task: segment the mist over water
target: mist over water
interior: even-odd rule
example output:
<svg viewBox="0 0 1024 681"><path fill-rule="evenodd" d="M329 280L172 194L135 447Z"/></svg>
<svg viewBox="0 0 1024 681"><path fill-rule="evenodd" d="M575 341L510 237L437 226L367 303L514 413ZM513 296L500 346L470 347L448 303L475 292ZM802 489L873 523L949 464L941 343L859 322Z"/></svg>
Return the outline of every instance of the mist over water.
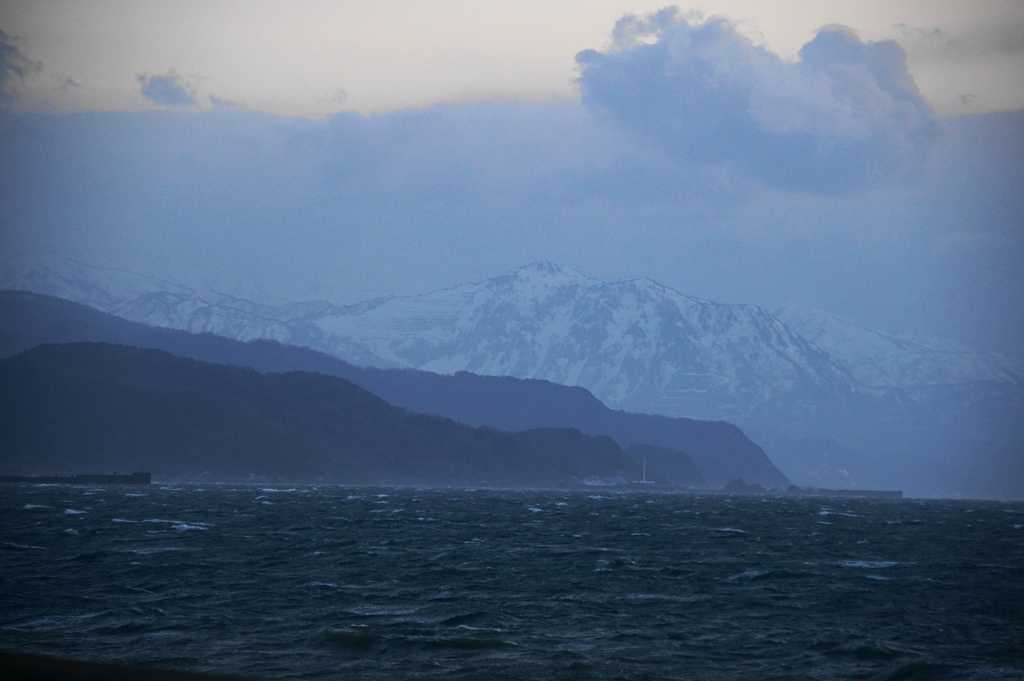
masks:
<svg viewBox="0 0 1024 681"><path fill-rule="evenodd" d="M1024 503L777 498L590 492L284 487L225 485L139 488L8 485L0 488L0 647L15 651L266 678L765 679L1024 679Z"/></svg>

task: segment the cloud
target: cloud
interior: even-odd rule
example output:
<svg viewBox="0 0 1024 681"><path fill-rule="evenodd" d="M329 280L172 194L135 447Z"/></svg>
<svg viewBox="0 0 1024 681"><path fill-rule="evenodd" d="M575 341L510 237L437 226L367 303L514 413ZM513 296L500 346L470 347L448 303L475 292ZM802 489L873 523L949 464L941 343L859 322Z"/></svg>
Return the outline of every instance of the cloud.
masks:
<svg viewBox="0 0 1024 681"><path fill-rule="evenodd" d="M159 106L180 107L192 107L196 105L195 88L173 70L166 74L158 75L140 75L136 78L141 85L142 96Z"/></svg>
<svg viewBox="0 0 1024 681"><path fill-rule="evenodd" d="M577 54L583 105L688 162L703 165L728 164L772 187L816 193L840 194L903 180L918 170L942 130L910 77L902 49L893 41L866 43L845 27L825 27L801 49L797 62L787 62L740 34L732 23L716 16L700 22L671 8L644 17L626 16L615 25L612 47L602 53L591 49Z"/></svg>
<svg viewBox="0 0 1024 681"><path fill-rule="evenodd" d="M238 111L246 110L247 108L244 104L231 100L218 97L214 95L209 95L209 100L212 108L221 110L226 109Z"/></svg>
<svg viewBox="0 0 1024 681"><path fill-rule="evenodd" d="M791 300L889 330L944 336L1022 356L1024 208L1024 112L944 119L944 133L918 182L839 196L776 190L737 172L738 160L694 163L663 145L638 142L638 134L574 101L538 102L497 101L441 105L368 116L347 112L310 120L216 106L187 109L57 114L0 110L0 191L5 211L0 227L0 254L56 250L71 257L198 283L212 272L229 279L257 269L278 301L319 297L352 303L384 293L407 294L478 280L540 258L565 263L599 277L651 277L691 295L714 300L776 306Z"/></svg>
<svg viewBox="0 0 1024 681"><path fill-rule="evenodd" d="M904 22L893 24L893 28L897 29L904 38L913 39L917 39L949 41L949 36L947 32L939 28L924 29L920 27L912 26Z"/></svg>
<svg viewBox="0 0 1024 681"><path fill-rule="evenodd" d="M341 105L345 103L348 99L348 93L343 89L339 88L321 98L324 103Z"/></svg>
<svg viewBox="0 0 1024 681"><path fill-rule="evenodd" d="M41 70L42 64L25 57L14 43L12 38L0 29L0 102L7 101L13 101L18 98L16 83L22 80L30 74Z"/></svg>

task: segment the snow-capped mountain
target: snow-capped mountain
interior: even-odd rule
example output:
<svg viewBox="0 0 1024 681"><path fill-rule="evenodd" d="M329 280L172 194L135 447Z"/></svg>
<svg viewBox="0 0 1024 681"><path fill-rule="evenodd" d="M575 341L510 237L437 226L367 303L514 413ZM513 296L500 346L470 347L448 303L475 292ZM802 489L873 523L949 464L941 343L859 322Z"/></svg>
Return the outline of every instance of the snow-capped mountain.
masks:
<svg viewBox="0 0 1024 681"><path fill-rule="evenodd" d="M1024 488L1020 441L1024 441L1024 369L1020 361L976 352L955 342L919 339L880 333L816 310L790 307L773 314L758 306L721 304L689 297L649 280L602 281L550 263L537 263L491 279L417 296L380 299L350 306L307 301L273 306L127 273L67 261L54 266L13 264L0 269L0 286L62 297L145 324L216 334L242 340L265 338L311 347L356 364L532 378L585 387L609 406L629 411L735 422L750 433L798 484L900 486L926 493L949 494L974 474Z"/></svg>
<svg viewBox="0 0 1024 681"><path fill-rule="evenodd" d="M1010 358L977 352L957 341L895 335L869 329L849 320L816 309L790 305L774 312L775 316L816 346L841 361L861 386L873 388L895 388L910 389L975 382L991 382L1024 383L1024 363Z"/></svg>
<svg viewBox="0 0 1024 681"><path fill-rule="evenodd" d="M315 325L329 338L344 338L391 364L442 373L465 371L479 374L539 378L562 384L584 386L608 405L625 410L696 418L735 419L751 413L778 412L777 405L784 401L793 408L814 410L814 396L851 393L854 379L844 367L759 306L724 305L687 297L649 280L604 282L549 263L537 263L489 280L415 297L386 299L359 311L339 310L316 319Z"/></svg>
<svg viewBox="0 0 1024 681"><path fill-rule="evenodd" d="M29 291L73 301L134 321L158 327L178 329L194 333L209 333L244 341L264 339L312 347L356 364L382 366L388 364L342 339L326 339L312 321L326 315L336 315L343 310L325 301L293 302L276 306L258 303L210 289L198 289L119 269L93 266L69 258L58 260L37 259L13 261L0 265L0 288ZM356 311L362 308L357 304L350 309Z"/></svg>

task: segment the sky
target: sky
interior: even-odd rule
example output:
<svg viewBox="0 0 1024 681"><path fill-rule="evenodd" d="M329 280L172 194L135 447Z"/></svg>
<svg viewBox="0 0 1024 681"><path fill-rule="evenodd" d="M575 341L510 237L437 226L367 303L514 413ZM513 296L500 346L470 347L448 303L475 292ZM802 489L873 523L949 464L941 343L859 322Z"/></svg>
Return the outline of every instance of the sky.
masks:
<svg viewBox="0 0 1024 681"><path fill-rule="evenodd" d="M1024 358L1024 4L1016 0L713 1L676 5L618 0L299 2L8 0L0 9L0 250L9 258L46 252L273 300L325 298L344 304L386 294L412 294L484 279L537 260L557 262L606 279L648 277L695 297L771 308L792 303L816 307L882 330L957 339L977 348Z"/></svg>

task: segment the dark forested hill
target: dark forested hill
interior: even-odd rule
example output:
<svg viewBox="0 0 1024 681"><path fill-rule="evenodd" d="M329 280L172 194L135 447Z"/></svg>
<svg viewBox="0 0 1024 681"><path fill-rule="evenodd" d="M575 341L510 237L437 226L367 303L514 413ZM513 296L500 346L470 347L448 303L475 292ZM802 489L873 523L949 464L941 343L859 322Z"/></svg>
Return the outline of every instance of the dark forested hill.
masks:
<svg viewBox="0 0 1024 681"><path fill-rule="evenodd" d="M648 451L649 470L679 485L720 487L734 478L769 487L786 487L790 482L774 466L761 449L730 423L636 414L611 410L583 388L561 386L547 381L473 375L463 372L448 376L413 370L388 370L358 367L311 349L262 340L247 343L221 337L146 326L60 299L24 292L0 291L0 358L41 344L94 340L164 350L172 354L214 363L252 368L262 372L310 371L344 378L393 404L413 411L443 416L471 426L484 426L513 431L535 428L574 428L587 434L610 436L623 448L639 443L658 447L656 456Z"/></svg>
<svg viewBox="0 0 1024 681"><path fill-rule="evenodd" d="M221 479L256 478L361 483L472 484L504 486L574 486L587 476L639 476L635 463L609 438L593 438L570 429L544 429L512 434L489 428L472 428L440 417L417 414L395 407L344 379L310 373L261 374L251 369L223 366L176 357L161 351L98 343L44 345L0 362L0 438L4 442L1 463L5 472L33 474L86 471L126 471L143 467L160 476Z"/></svg>

